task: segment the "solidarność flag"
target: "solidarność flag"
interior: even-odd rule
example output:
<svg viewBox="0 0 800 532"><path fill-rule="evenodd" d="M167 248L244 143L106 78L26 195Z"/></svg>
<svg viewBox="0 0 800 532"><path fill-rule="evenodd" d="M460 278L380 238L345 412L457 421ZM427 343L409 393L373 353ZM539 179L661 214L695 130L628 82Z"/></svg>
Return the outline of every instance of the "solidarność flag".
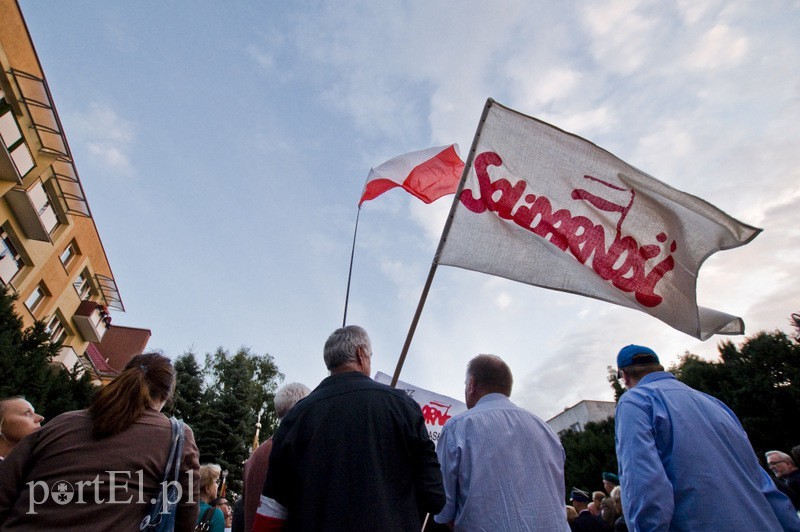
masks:
<svg viewBox="0 0 800 532"><path fill-rule="evenodd" d="M359 207L364 203L395 187L400 187L426 203L431 203L442 196L455 193L462 175L464 164L458 153L458 145L453 145L431 148L398 156L370 170L368 177L359 202Z"/></svg>
<svg viewBox="0 0 800 532"><path fill-rule="evenodd" d="M583 295L643 311L681 331L704 341L714 334L744 334L744 323L740 318L696 305L696 282L700 266L713 253L747 244L762 230L741 223L705 201L675 189L642 172L586 140L495 103L490 98L468 162L470 168L452 210L435 263L482 272L541 287Z"/></svg>

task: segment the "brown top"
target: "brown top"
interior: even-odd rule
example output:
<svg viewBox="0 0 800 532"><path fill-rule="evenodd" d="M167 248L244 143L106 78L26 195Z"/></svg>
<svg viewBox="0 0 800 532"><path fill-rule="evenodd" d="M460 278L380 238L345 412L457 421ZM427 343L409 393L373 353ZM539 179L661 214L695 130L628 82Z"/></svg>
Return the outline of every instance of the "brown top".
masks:
<svg viewBox="0 0 800 532"><path fill-rule="evenodd" d="M269 457L272 447L272 439L271 437L255 450L244 464L243 477L244 517L246 531L251 531L255 516L260 500L267 473Z"/></svg>
<svg viewBox="0 0 800 532"><path fill-rule="evenodd" d="M120 434L95 441L91 435L91 417L84 410L65 413L53 419L40 429L21 441L0 465L0 530L25 529L76 531L97 530L137 530L149 507L149 503L156 494L163 477L170 446L171 426L167 416L149 409L132 425ZM198 451L191 428L187 424L181 469L181 497L176 514L176 531L192 531L196 521L199 490Z"/></svg>

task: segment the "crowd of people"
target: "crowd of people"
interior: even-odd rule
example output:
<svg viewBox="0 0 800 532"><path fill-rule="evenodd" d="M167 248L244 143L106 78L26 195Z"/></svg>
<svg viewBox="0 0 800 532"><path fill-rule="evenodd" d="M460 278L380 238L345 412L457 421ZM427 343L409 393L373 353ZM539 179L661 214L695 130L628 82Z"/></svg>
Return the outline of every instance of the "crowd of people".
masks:
<svg viewBox="0 0 800 532"><path fill-rule="evenodd" d="M684 385L662 367L657 354L646 346L626 345L617 356L618 375L628 389L618 402L615 420L618 472L598 472L604 492L572 488L565 506L564 485L565 453L559 439L544 421L510 401L514 376L505 361L494 355L476 355L467 365L465 384L466 411L447 420L435 445L429 438L420 406L406 393L371 380L372 344L365 329L353 325L334 330L323 346L323 360L330 374L313 391L298 382L284 385L273 398L280 425L273 436L256 448L244 465L241 493L230 502L220 490L221 466L201 463L191 427L176 424L160 412L175 389L175 371L169 359L155 352L135 356L115 380L100 390L86 410L65 413L45 423L23 396L0 401L0 530L138 530L165 488L170 456L175 454L181 472L176 499L163 510L174 517L174 530L266 532L276 530L408 531L417 530L512 531L800 530L800 450L766 452L765 459L774 479L761 466L737 417L721 401Z"/></svg>

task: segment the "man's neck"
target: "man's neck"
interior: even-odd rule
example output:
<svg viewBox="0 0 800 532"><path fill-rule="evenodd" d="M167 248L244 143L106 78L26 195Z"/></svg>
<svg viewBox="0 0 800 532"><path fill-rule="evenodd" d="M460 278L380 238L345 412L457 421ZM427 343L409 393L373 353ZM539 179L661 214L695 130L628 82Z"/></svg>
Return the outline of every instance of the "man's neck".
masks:
<svg viewBox="0 0 800 532"><path fill-rule="evenodd" d="M329 370L330 374L334 375L351 372L358 372L363 374L362 370L357 364L351 363L346 363Z"/></svg>

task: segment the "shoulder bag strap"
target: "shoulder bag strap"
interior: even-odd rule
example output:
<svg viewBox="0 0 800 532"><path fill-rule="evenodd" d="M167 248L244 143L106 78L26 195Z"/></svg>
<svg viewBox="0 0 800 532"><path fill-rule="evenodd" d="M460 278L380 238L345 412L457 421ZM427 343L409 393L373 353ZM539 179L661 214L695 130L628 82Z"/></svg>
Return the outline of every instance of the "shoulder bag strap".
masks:
<svg viewBox="0 0 800 532"><path fill-rule="evenodd" d="M164 482L170 482L170 474L173 470L179 444L179 442L182 449L183 430L180 430L182 423L174 417L170 418L171 426L171 444L167 464L165 468L163 479ZM180 460L178 457L178 464Z"/></svg>
<svg viewBox="0 0 800 532"><path fill-rule="evenodd" d="M171 419L173 427L173 447L174 454L173 456L174 470L171 481L180 482L180 473L185 437L184 422L173 417Z"/></svg>

